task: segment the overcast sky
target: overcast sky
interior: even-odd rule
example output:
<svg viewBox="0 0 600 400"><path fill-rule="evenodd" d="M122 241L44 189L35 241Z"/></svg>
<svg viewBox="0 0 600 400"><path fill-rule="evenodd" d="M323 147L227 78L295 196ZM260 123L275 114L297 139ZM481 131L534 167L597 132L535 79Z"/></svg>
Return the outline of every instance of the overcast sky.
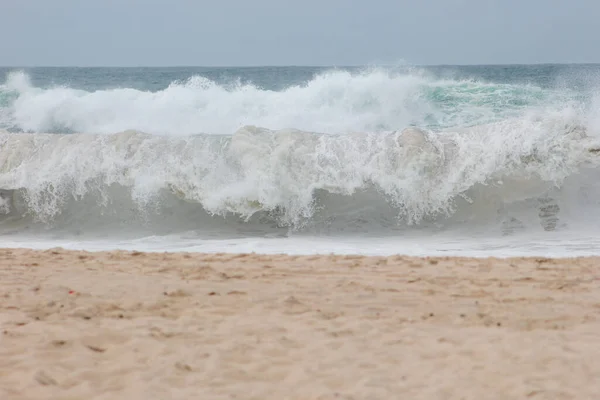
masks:
<svg viewBox="0 0 600 400"><path fill-rule="evenodd" d="M600 62L600 0L283 0L0 0L0 65L11 66L49 65L88 66L153 66L328 65L396 64L400 62L422 64L553 63Z"/></svg>

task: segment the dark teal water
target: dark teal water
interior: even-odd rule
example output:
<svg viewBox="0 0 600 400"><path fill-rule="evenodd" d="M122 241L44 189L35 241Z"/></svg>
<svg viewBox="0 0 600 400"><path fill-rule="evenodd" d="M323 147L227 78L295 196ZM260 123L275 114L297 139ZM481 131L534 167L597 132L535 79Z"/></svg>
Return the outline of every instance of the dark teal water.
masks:
<svg viewBox="0 0 600 400"><path fill-rule="evenodd" d="M30 76L32 84L38 87L65 86L86 90L96 90L127 87L142 90L158 91L164 89L172 82L186 80L194 76L203 76L221 84L226 84L239 79L242 83L252 83L261 88L268 90L281 90L292 85L300 85L309 81L319 74L334 69L331 67L292 67L217 67L119 68L92 68L46 67L30 68L0 67L0 76L5 77L9 73L15 71L23 71ZM597 81L600 76L600 65L596 64L550 65L502 65L458 66L400 67L384 68L398 74L405 74L415 70L423 71L437 78L464 80L475 80L493 83L512 84L529 84L547 88L559 85L581 90L585 90L590 81ZM335 69L356 72L364 71L370 67L336 67Z"/></svg>

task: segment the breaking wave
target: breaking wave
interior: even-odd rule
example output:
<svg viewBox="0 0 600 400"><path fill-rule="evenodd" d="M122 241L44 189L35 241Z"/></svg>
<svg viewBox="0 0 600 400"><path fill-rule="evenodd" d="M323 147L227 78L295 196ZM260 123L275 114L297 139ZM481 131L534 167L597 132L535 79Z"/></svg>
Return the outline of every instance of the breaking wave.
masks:
<svg viewBox="0 0 600 400"><path fill-rule="evenodd" d="M90 92L67 87L34 88L25 73L12 73L0 90L0 171L0 222L5 229L21 229L32 224L81 230L122 229L143 225L155 233L190 230L217 230L232 225L249 230L304 230L339 231L392 230L468 223L497 227L506 232L521 227L556 229L562 224L589 223L588 213L600 210L597 123L589 109L568 91L543 89L533 86L432 79L421 73L397 74L377 69L358 73L331 70L303 84L275 92L239 82L223 85L198 76L154 92L122 88Z"/></svg>
<svg viewBox="0 0 600 400"><path fill-rule="evenodd" d="M550 194L586 169L595 169L599 143L587 136L584 127L563 124L563 120L522 120L486 125L464 130L434 133L414 128L387 133L328 135L295 130L275 131L249 126L240 129L231 136L203 135L168 137L128 131L110 135L78 134L23 134L5 133L0 135L0 182L6 215L31 216L45 223L72 218L75 210L88 216L111 214L117 219L129 220L135 215L148 217L174 215L185 209L190 223L194 221L193 213L235 217L242 221L257 219L280 226L302 228L316 221L324 223L365 221L383 226L406 225L460 218L496 218L499 211L513 204L535 201L535 212Z"/></svg>

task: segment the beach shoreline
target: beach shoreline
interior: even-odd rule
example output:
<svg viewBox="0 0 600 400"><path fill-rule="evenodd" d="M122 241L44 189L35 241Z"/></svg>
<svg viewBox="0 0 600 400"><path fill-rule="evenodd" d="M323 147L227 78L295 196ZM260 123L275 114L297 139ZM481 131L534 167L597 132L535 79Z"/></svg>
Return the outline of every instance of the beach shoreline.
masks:
<svg viewBox="0 0 600 400"><path fill-rule="evenodd" d="M600 258L495 258L314 255L298 256L245 254L151 253L119 251L91 252L56 249L47 250L0 249L0 398L13 399L260 399L419 399L594 398L600 391L598 345L600 338Z"/></svg>

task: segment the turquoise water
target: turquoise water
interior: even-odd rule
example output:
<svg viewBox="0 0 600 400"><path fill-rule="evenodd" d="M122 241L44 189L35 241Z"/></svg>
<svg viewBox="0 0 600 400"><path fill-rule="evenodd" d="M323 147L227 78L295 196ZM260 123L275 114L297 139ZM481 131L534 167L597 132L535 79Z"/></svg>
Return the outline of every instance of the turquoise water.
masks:
<svg viewBox="0 0 600 400"><path fill-rule="evenodd" d="M363 67L161 68L0 68L0 144L0 231L10 243L99 248L121 247L149 249L252 250L251 242L262 252L308 250L327 238L328 248L342 252L430 254L438 249L473 254L524 254L561 249L555 254L596 254L600 192L597 154L600 147L599 65L520 65L516 66Z"/></svg>

